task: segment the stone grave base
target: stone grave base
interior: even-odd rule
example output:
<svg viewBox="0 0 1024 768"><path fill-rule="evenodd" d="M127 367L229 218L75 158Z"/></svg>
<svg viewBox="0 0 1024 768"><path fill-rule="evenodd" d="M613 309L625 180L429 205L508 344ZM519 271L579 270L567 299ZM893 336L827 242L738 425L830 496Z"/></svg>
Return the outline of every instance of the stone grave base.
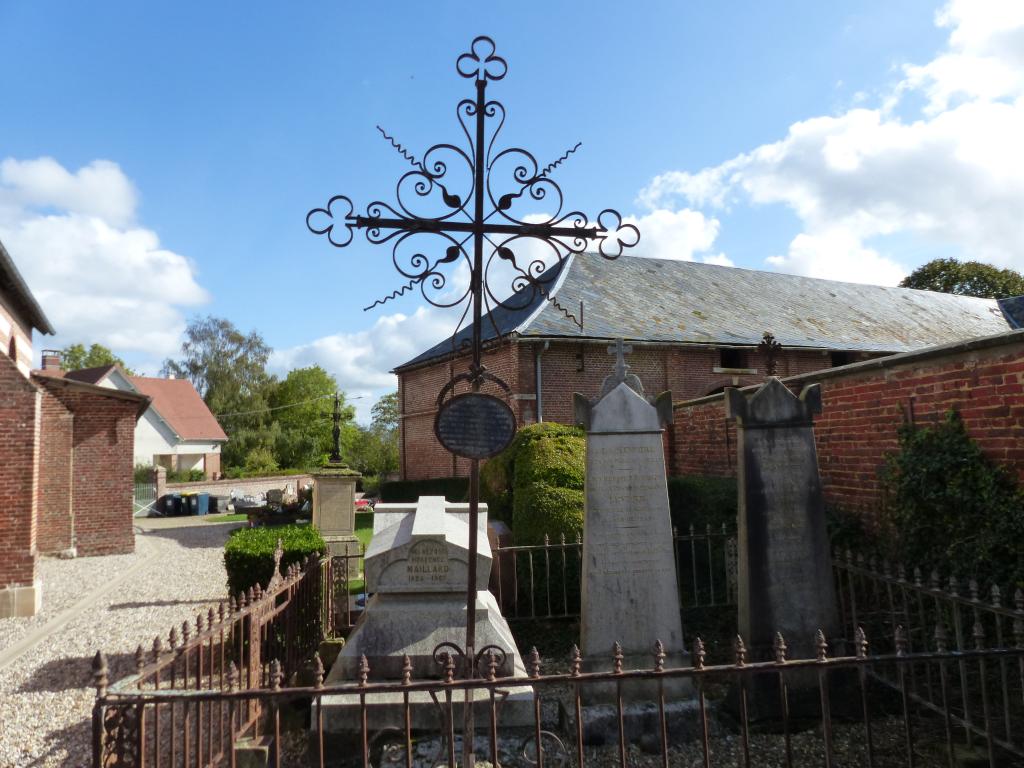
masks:
<svg viewBox="0 0 1024 768"><path fill-rule="evenodd" d="M433 651L441 642L450 642L465 648L466 596L459 593L407 594L389 594L379 593L371 598L327 677L328 685L358 681L360 656L366 655L372 680L400 680L402 676L403 656L408 655L412 663L414 680L443 677L443 668L434 660ZM488 590L480 590L476 604L476 646L478 650L491 644L507 650L508 654L496 673L499 677L525 676L526 672L507 622L501 613L494 596ZM464 676L463 669L456 668L456 677ZM486 674L486 666L482 665L480 671Z"/></svg>
<svg viewBox="0 0 1024 768"><path fill-rule="evenodd" d="M339 694L323 697L324 733L361 737L360 694ZM404 734L405 722L403 693L366 693L367 726L370 733L394 729ZM437 732L443 730L448 708L444 691L436 692L438 705L427 691L411 691L409 695L411 728L415 731ZM508 728L526 728L534 725L533 690L531 686L507 687L508 695L498 706L498 728L501 733ZM471 689L476 729L479 733L490 732L490 693L487 688ZM454 690L451 709L454 719L456 732L461 731L465 700L465 690Z"/></svg>
<svg viewBox="0 0 1024 768"><path fill-rule="evenodd" d="M655 752L659 750L661 729L659 708L655 702L627 704L623 709L623 728L627 743L640 745L644 751ZM665 721L669 745L701 740L703 734L698 701L690 699L685 701L673 701L665 703ZM587 705L581 709L584 744L589 746L617 745L619 739L617 706L611 705ZM711 718L711 709L709 705L707 717Z"/></svg>

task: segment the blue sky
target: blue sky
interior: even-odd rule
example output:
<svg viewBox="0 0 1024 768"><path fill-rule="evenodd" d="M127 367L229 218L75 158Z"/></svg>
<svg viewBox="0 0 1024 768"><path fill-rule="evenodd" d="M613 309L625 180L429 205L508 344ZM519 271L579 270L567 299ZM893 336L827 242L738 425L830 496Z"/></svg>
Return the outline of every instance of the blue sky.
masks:
<svg viewBox="0 0 1024 768"><path fill-rule="evenodd" d="M60 333L37 344L101 341L150 373L177 348L186 318L211 312L262 334L277 351L276 369L319 363L336 374L345 390L363 395L360 412L391 384L386 371L436 340L452 323L411 296L366 314L361 308L401 284L386 250L360 240L337 251L305 229L305 212L341 192L361 204L388 198L406 166L374 129L378 123L415 151L460 137L454 105L471 92L453 64L477 34L492 35L510 74L488 92L509 109L503 140L531 150L544 163L582 141L583 145L556 176L570 205L593 214L608 206L637 219L644 238L636 253L889 284L935 255L969 256L1024 267L1020 142L1011 138L1024 120L1024 25L1019 2L665 3L240 3L0 2L0 43L7 63L0 71L0 235Z"/></svg>

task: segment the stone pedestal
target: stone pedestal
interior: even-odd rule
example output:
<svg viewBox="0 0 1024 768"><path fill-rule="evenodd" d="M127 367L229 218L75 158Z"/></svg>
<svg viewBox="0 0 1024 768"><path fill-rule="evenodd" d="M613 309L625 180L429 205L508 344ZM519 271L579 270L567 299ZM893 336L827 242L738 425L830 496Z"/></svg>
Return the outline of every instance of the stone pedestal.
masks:
<svg viewBox="0 0 1024 768"><path fill-rule="evenodd" d="M362 475L343 464L329 464L312 473L314 484L312 504L312 522L324 538L328 548L328 554L333 557L359 556L360 552L360 544L355 534L355 493L356 481Z"/></svg>
<svg viewBox="0 0 1024 768"><path fill-rule="evenodd" d="M575 396L577 419L587 430L581 633L581 651L588 671L607 671L613 667L613 646L617 642L622 646L624 669L653 669L656 640L662 641L666 654L666 667L688 664L684 646L668 499L662 425L671 421L671 393L663 393L654 404L648 401L636 376L627 375L620 356L619 372L605 381L602 395L593 405L580 395ZM657 686L630 683L632 697L657 695ZM583 689L593 701L602 699L606 692L593 685ZM690 690L684 681L675 681L670 695L680 696Z"/></svg>

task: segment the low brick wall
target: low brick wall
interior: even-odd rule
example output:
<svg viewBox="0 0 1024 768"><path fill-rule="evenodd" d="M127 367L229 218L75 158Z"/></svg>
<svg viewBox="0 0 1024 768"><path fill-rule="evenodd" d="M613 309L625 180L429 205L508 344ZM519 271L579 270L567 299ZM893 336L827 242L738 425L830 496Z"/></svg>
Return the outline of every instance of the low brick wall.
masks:
<svg viewBox="0 0 1024 768"><path fill-rule="evenodd" d="M870 522L880 502L879 470L887 453L897 449L897 428L908 417L920 424L938 421L950 408L959 411L968 432L990 458L1007 467L1024 483L1024 335L1022 330L782 379L796 394L809 383L821 383L823 412L815 421L815 434L826 502L846 511L859 513ZM735 471L735 428L726 424L723 395L716 395L676 405L674 423L675 439L670 464L671 474L732 475Z"/></svg>
<svg viewBox="0 0 1024 768"><path fill-rule="evenodd" d="M312 482L312 474L297 474L254 478L236 479L226 479L214 481L205 481L174 483L167 483L162 488L158 482L157 493L158 498L169 493L194 493L205 492L215 496L228 497L233 489L237 495L256 495L264 494L269 490L282 488L290 484L297 490L303 486Z"/></svg>

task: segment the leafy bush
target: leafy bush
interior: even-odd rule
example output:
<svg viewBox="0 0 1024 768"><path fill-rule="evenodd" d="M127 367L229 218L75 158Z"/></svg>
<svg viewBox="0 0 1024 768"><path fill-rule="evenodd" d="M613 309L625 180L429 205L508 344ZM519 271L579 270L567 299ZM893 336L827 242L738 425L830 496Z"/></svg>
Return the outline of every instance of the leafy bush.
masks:
<svg viewBox="0 0 1024 768"><path fill-rule="evenodd" d="M738 500L737 482L735 477L725 477L692 475L671 477L668 481L668 489L670 512L673 526L682 534L688 532L690 524L698 530L704 530L708 524L714 529L720 528L723 523L731 527L737 524Z"/></svg>
<svg viewBox="0 0 1024 768"><path fill-rule="evenodd" d="M228 577L229 594L235 595L258 584L265 589L274 572L274 553L279 538L282 542L283 554L281 565L282 572L293 563L306 561L311 554L323 555L326 551L326 545L319 531L311 525L285 525L272 527L244 528L234 530L225 545L224 562Z"/></svg>
<svg viewBox="0 0 1024 768"><path fill-rule="evenodd" d="M1024 584L1024 550L1020 543L1024 538L1024 498L1010 475L984 455L975 441L968 435L958 414L950 410L941 422L925 427L905 424L898 429L899 451L887 457L881 475L884 496L883 524L888 530L892 557L923 568L938 566L963 577L976 575L1003 584L1009 581Z"/></svg>
<svg viewBox="0 0 1024 768"><path fill-rule="evenodd" d="M261 447L256 447L249 451L246 455L244 462L244 468L247 473L251 474L273 474L280 468L272 452L269 448Z"/></svg>
<svg viewBox="0 0 1024 768"><path fill-rule="evenodd" d="M379 475L363 475L357 482L357 490L361 491L368 497L374 497L379 495L381 484L381 479Z"/></svg>
<svg viewBox="0 0 1024 768"><path fill-rule="evenodd" d="M195 469L187 470L174 470L168 471L166 476L167 482L173 483L188 482L197 482L205 480L205 474L203 470Z"/></svg>
<svg viewBox="0 0 1024 768"><path fill-rule="evenodd" d="M438 478L423 480L389 481L380 484L380 501L390 503L405 503L414 502L421 496L444 496L449 502L461 502L467 498L469 482L467 478Z"/></svg>
<svg viewBox="0 0 1024 768"><path fill-rule="evenodd" d="M279 469L272 471L256 471L250 472L242 467L230 467L224 472L224 477L228 479L240 479L266 477L288 476L308 474L307 471L300 469Z"/></svg>
<svg viewBox="0 0 1024 768"><path fill-rule="evenodd" d="M134 482L138 484L155 482L154 469L153 465L139 463L134 466Z"/></svg>

